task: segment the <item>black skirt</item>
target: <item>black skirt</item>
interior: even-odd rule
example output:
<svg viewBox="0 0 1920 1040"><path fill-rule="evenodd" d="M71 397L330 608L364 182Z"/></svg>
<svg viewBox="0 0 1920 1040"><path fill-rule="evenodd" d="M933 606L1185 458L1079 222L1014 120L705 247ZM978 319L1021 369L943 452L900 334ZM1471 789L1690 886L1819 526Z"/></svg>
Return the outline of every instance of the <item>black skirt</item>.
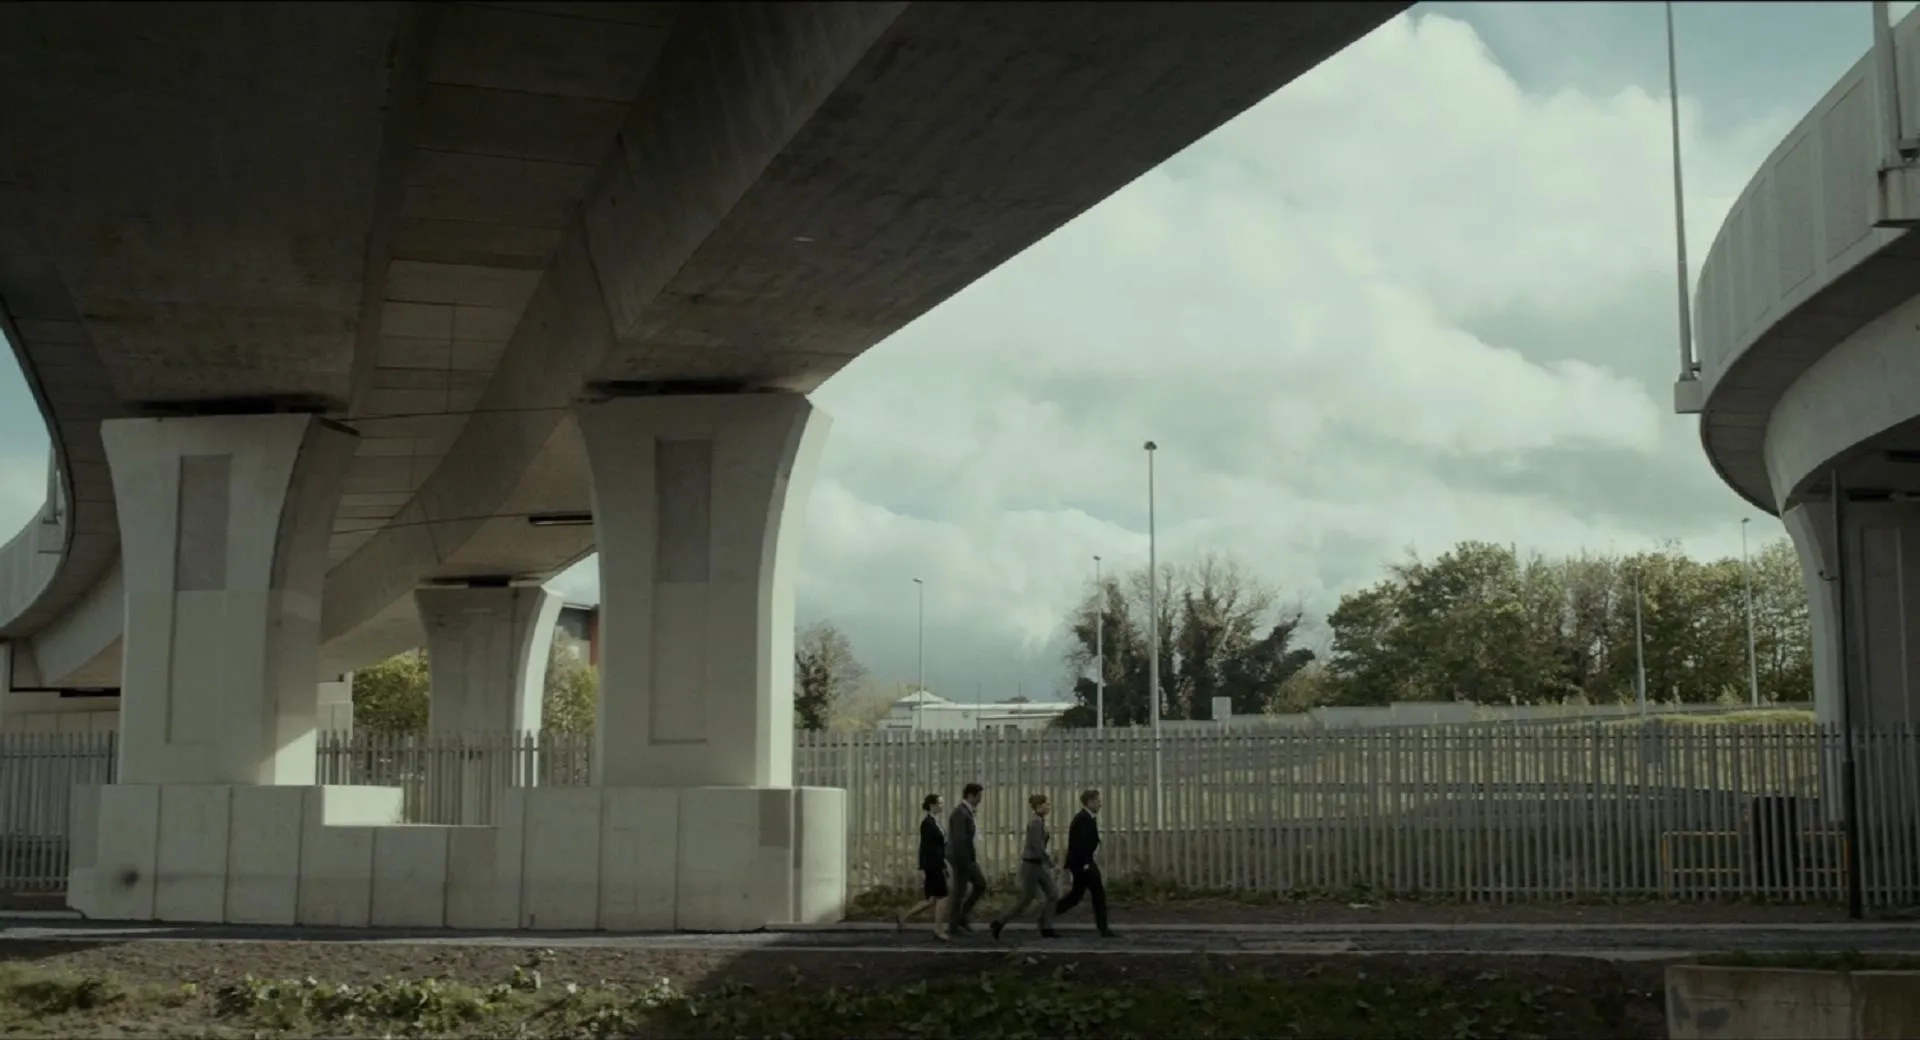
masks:
<svg viewBox="0 0 1920 1040"><path fill-rule="evenodd" d="M943 868L922 871L925 879L923 891L925 898L932 899L946 898L949 894L947 871Z"/></svg>

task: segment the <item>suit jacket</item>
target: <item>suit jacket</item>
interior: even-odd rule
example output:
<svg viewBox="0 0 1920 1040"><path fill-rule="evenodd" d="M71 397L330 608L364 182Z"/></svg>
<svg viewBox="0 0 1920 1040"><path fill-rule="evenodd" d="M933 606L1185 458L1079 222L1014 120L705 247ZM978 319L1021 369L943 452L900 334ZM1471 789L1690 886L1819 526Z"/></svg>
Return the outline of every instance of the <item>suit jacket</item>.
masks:
<svg viewBox="0 0 1920 1040"><path fill-rule="evenodd" d="M931 873L943 871L946 865L946 838L932 812L923 816L920 828L920 840L918 856L919 868L924 872Z"/></svg>
<svg viewBox="0 0 1920 1040"><path fill-rule="evenodd" d="M1028 826L1022 852L1022 862L1029 864L1050 864L1051 860L1048 850L1050 835L1047 829L1044 817L1034 814L1031 819Z"/></svg>
<svg viewBox="0 0 1920 1040"><path fill-rule="evenodd" d="M1076 814L1070 825L1065 865L1070 870L1076 870L1091 866L1100 843L1098 823L1094 814L1084 808Z"/></svg>
<svg viewBox="0 0 1920 1040"><path fill-rule="evenodd" d="M950 814L946 850L948 862L957 867L968 867L977 861L976 841L977 830L972 808L963 801Z"/></svg>

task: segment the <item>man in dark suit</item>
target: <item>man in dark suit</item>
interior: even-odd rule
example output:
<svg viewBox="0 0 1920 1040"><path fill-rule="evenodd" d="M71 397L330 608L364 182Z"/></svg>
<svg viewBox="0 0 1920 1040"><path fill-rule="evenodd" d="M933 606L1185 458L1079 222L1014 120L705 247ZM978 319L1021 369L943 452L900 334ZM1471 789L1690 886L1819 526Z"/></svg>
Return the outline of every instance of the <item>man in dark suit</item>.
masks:
<svg viewBox="0 0 1920 1040"><path fill-rule="evenodd" d="M1081 809L1070 823L1065 864L1072 878L1071 890L1056 904L1055 914L1063 914L1075 907L1084 895L1090 897L1097 928L1101 936L1110 938L1116 936L1109 926L1106 896L1100 870L1094 859L1100 840L1097 817L1101 804L1100 791L1089 789L1080 794Z"/></svg>
<svg viewBox="0 0 1920 1040"><path fill-rule="evenodd" d="M953 889L948 906L949 932L968 935L972 930L969 923L971 911L986 892L987 882L977 853L977 826L974 813L983 796L983 785L969 782L963 789L962 797L950 817L947 835L947 858L953 869Z"/></svg>

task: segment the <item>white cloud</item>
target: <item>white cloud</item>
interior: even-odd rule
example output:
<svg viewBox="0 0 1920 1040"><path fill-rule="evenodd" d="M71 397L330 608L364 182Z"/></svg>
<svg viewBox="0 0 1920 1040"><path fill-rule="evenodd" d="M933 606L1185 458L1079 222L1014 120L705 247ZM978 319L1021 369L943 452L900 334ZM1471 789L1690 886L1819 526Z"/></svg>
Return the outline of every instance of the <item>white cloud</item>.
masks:
<svg viewBox="0 0 1920 1040"><path fill-rule="evenodd" d="M1064 611L1085 586L1096 553L1118 568L1145 563L1145 438L1156 439L1161 556L1174 562L1208 549L1230 550L1321 609L1411 547L1430 553L1469 537L1555 552L1637 546L1675 536L1707 550L1737 549L1739 506L1707 470L1689 420L1669 414L1670 339L1594 354L1569 347L1640 330L1622 317L1671 312L1672 234L1666 99L1635 87L1601 95L1524 93L1463 22L1417 13L1389 24L871 351L816 395L837 421L807 519L802 609L841 622L882 677L914 674L914 576L927 579L929 677L937 690L1035 693L1060 681L1056 644ZM1683 104L1694 256L1702 256L1725 210L1785 125L1716 126ZM1651 504L1637 511L1590 508L1538 474L1597 462L1621 473ZM1494 316L1517 316L1530 334L1494 343L1473 331ZM1668 498L1707 503L1704 514L1665 507Z"/></svg>

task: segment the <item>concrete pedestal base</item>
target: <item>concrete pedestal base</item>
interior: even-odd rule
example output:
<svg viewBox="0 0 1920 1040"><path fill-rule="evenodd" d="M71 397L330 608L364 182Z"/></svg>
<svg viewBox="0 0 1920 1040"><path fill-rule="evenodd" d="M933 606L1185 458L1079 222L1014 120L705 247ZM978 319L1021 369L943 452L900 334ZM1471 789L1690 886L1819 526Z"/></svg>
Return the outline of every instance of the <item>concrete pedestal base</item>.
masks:
<svg viewBox="0 0 1920 1040"><path fill-rule="evenodd" d="M433 826L400 824L402 793L394 788L197 785L112 785L75 790L68 902L75 910L99 920L487 929L751 931L773 924L834 922L843 917L846 879L845 791L822 788L523 788L506 791L498 826Z"/></svg>

